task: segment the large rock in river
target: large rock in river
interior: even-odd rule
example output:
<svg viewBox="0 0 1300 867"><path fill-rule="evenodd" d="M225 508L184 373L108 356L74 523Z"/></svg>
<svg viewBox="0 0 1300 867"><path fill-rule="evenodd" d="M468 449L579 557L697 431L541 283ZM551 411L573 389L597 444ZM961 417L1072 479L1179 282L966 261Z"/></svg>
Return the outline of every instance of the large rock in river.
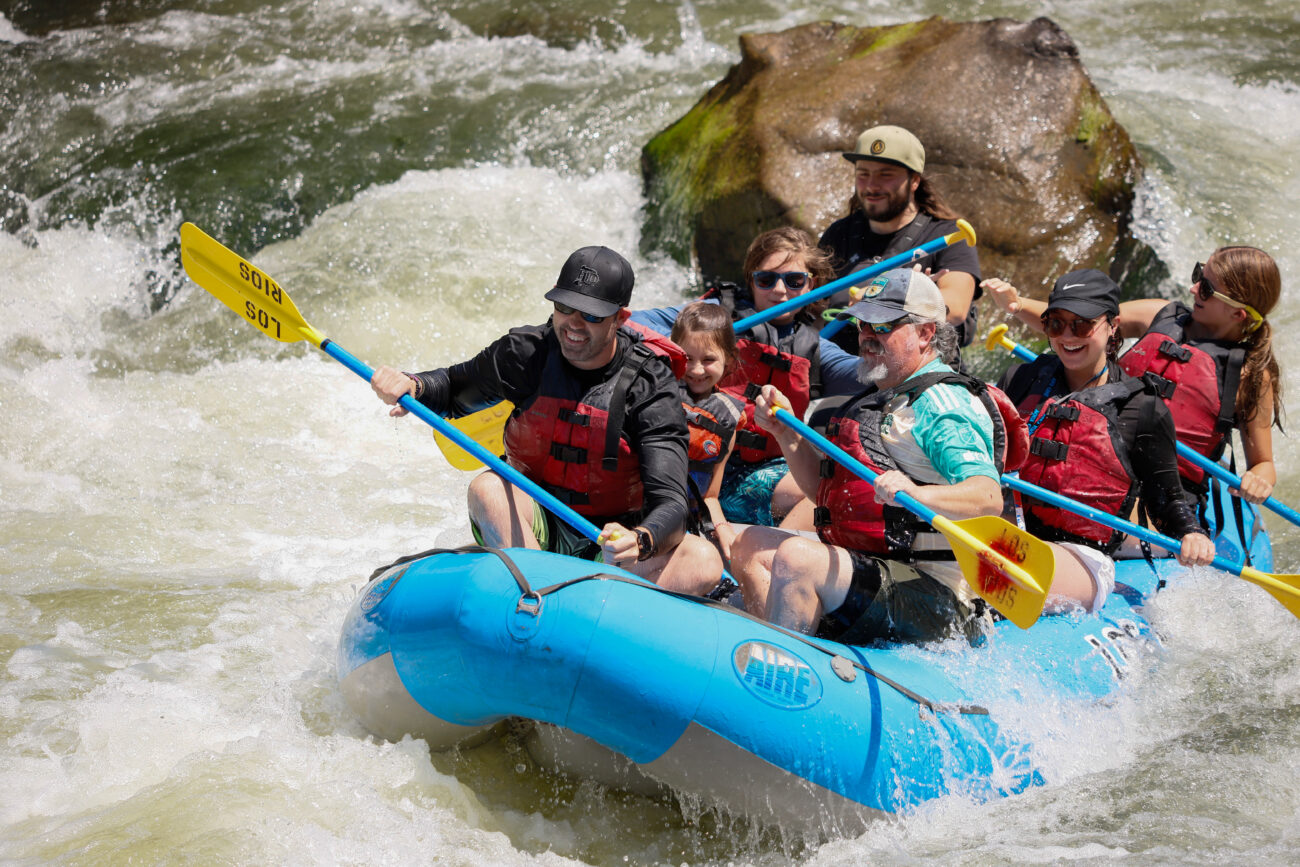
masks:
<svg viewBox="0 0 1300 867"><path fill-rule="evenodd" d="M651 140L642 153L649 209L645 238L647 248L667 250L682 261L696 260L704 278L738 279L747 244L762 230L790 223L819 234L835 219L845 215L853 187L853 166L842 158L865 128L881 123L907 127L921 139L927 152L926 174L951 206L975 226L984 276L1004 275L1027 291L1041 295L1057 276L1080 266L1110 269L1112 260L1132 247L1126 228L1141 166L1133 145L1090 80L1067 33L1045 17L1027 23L1004 19L963 24L938 17L889 27L856 27L826 22L740 37L741 61L682 118ZM1123 260L1111 271L1118 280L1125 278Z"/></svg>

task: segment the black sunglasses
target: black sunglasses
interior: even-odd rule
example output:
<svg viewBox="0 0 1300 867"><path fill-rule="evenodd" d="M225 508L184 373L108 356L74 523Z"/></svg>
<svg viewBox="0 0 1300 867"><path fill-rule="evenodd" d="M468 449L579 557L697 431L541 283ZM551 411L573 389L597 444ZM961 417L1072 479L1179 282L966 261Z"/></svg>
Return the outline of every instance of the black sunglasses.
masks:
<svg viewBox="0 0 1300 867"><path fill-rule="evenodd" d="M1082 338L1089 337L1102 319L1076 319L1068 321L1056 316L1044 316L1042 321L1047 337L1060 337L1067 329L1071 331L1075 337Z"/></svg>
<svg viewBox="0 0 1300 867"><path fill-rule="evenodd" d="M564 315L570 315L576 313L581 313L581 317L588 323L597 324L604 322L609 316L597 316L587 313L579 311L557 301L553 302L555 312Z"/></svg>
<svg viewBox="0 0 1300 867"><path fill-rule="evenodd" d="M810 279L810 274L806 272L796 271L779 272L775 271L755 271L750 275L755 288L766 291L773 289L779 279L790 291L800 291L806 287Z"/></svg>
<svg viewBox="0 0 1300 867"><path fill-rule="evenodd" d="M1213 284L1204 273L1204 265L1200 262L1196 262L1192 272L1192 283L1197 286L1197 292L1198 296L1201 301L1208 301L1217 294L1224 295Z"/></svg>

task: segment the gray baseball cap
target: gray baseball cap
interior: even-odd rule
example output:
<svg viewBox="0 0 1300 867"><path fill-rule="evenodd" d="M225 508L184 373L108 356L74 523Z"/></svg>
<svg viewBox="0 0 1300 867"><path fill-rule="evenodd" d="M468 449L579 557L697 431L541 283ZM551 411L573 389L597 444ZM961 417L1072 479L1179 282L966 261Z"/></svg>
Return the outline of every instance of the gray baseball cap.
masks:
<svg viewBox="0 0 1300 867"><path fill-rule="evenodd" d="M914 316L918 320L935 322L943 320L947 314L946 304L938 287L929 276L911 269L900 268L884 272L864 285L862 298L837 315L838 319L856 319L862 322L879 323L894 321L906 315Z"/></svg>

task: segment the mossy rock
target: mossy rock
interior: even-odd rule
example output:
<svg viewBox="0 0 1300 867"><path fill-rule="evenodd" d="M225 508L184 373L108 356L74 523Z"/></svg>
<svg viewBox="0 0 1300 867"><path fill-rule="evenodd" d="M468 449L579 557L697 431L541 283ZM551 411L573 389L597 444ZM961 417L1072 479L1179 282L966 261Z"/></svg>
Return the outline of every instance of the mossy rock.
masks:
<svg viewBox="0 0 1300 867"><path fill-rule="evenodd" d="M936 18L885 27L857 27L821 21L777 33L747 34L740 38L741 60L688 113L647 143L641 156L648 203L644 245L698 265L703 278L737 279L748 243L762 230L792 223L817 235L845 212L853 191L852 166L842 158L865 128L884 123L907 127L923 141L927 154L926 174L948 203L976 227L983 274L1005 276L1033 294L1044 293L1056 276L1078 267L1108 267L1122 246L1129 257L1143 258L1127 231L1135 186L1143 170L1134 146L1087 75L1067 34L1047 18L1024 22L1003 19L964 23Z"/></svg>

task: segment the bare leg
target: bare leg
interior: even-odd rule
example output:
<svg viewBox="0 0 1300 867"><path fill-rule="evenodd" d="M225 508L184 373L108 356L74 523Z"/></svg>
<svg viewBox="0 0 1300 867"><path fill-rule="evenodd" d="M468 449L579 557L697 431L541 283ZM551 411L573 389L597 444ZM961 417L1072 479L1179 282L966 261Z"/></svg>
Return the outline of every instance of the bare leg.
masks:
<svg viewBox="0 0 1300 867"><path fill-rule="evenodd" d="M669 590L696 595L703 595L713 589L720 579L723 566L720 554L710 543L698 536L687 534L682 542L670 551L660 553L644 561L620 564L624 568Z"/></svg>
<svg viewBox="0 0 1300 867"><path fill-rule="evenodd" d="M1045 610L1051 613L1063 611L1077 605L1089 610L1093 610L1093 604L1096 599L1098 588L1091 569L1085 563L1081 556L1073 550L1055 543L1051 543L1055 557L1055 571L1052 585ZM1113 585L1113 565L1109 580ZM1102 556L1097 552L1098 559Z"/></svg>
<svg viewBox="0 0 1300 867"><path fill-rule="evenodd" d="M813 531L816 529L814 523L814 503L805 497L797 502L780 523L780 529L791 530Z"/></svg>
<svg viewBox="0 0 1300 867"><path fill-rule="evenodd" d="M733 577L740 583L744 600L744 607L747 612L762 617L766 616L768 592L771 579L773 558L778 547L790 535L782 530L755 525L747 528L738 536L732 546Z"/></svg>
<svg viewBox="0 0 1300 867"><path fill-rule="evenodd" d="M485 544L490 547L517 547L540 549L540 544L532 530L534 504L532 498L491 472L483 472L471 481L468 493L468 508L471 519L478 528Z"/></svg>
<svg viewBox="0 0 1300 867"><path fill-rule="evenodd" d="M812 633L825 612L835 610L844 602L852 581L852 562L847 550L800 536L791 536L781 543L773 560L771 583L768 599L767 619L780 626L806 633Z"/></svg>
<svg viewBox="0 0 1300 867"><path fill-rule="evenodd" d="M771 513L775 523L780 524L783 520L800 502L806 498L791 474L787 472L779 481L774 489L771 504Z"/></svg>

